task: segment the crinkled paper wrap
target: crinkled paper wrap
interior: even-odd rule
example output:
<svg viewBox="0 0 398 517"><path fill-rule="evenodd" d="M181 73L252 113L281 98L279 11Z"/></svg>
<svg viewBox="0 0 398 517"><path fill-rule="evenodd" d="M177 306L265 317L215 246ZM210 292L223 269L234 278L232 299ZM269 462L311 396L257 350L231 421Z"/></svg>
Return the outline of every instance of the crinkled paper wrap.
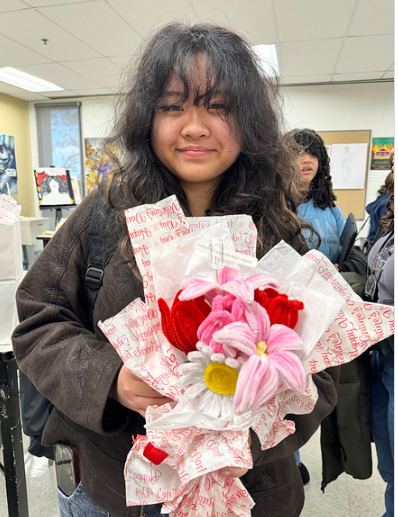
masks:
<svg viewBox="0 0 398 517"><path fill-rule="evenodd" d="M248 516L254 503L239 479L221 478L216 471L225 466L252 467L252 460L247 441L250 427L256 432L264 449L274 446L295 430L294 422L283 419L288 413L305 414L311 412L317 400L317 391L311 375L331 366L336 366L354 359L372 345L394 332L392 307L362 302L323 254L313 250L302 257L282 241L258 262L255 258L256 229L250 217L242 215L220 217L186 218L175 197L171 196L154 205L144 205L126 211L126 218L133 248L144 283L145 301L135 300L117 315L98 324L118 352L125 364L137 375L162 394L173 399L173 403L147 409L147 435L136 440L126 462L125 470L127 505L140 505L164 502L162 511L176 517ZM160 314L155 300L162 298L170 305L184 278L211 278L215 271L209 261L209 241L224 242L224 264L239 264L244 277L257 273L271 275L280 283L278 290L304 302L305 310L301 311L296 330L305 344L302 359L307 376L304 394L294 393L282 380L275 395L262 407L239 416L233 414L229 420L216 419L198 410L194 401L186 401L181 393L177 368L186 358L185 354L171 346L161 331ZM162 464L154 465L143 454L147 442L169 454Z"/></svg>

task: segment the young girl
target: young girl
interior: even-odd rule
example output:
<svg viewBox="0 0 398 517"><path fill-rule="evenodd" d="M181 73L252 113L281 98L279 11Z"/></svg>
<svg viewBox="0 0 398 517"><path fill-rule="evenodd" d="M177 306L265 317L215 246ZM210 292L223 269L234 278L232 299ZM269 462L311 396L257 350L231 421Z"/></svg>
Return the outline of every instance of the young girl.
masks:
<svg viewBox="0 0 398 517"><path fill-rule="evenodd" d="M194 26L171 24L158 31L145 46L130 78L112 141L118 144L123 158L108 183L104 202L114 207L115 217L110 217L108 224L121 233L120 244L106 268L91 323L84 291L84 279L88 263L87 230L92 214L93 195L87 196L49 243L26 276L18 292L20 324L14 332L13 344L20 368L55 406L44 431L43 442L48 446L60 443L73 444L79 457L81 482L72 495L59 494L62 517L79 515L124 517L160 515L160 505L125 508L124 464L132 443L132 436L145 433L145 410L150 405L160 405L169 401L139 380L124 366L114 349L97 327L97 322L112 317L143 292L127 233L123 211L135 205L156 202L174 193L187 215L250 214L259 230L258 258L283 238L300 253L306 250L295 211L297 200L294 185L294 161L284 143L279 125L276 90L262 72L251 49L243 39L229 30L204 24ZM222 473L227 476L240 476L256 503L252 516L297 517L303 508L304 493L293 453L308 440L335 405L338 369L314 375L320 399L309 415L288 416L296 421L296 432L271 450L261 451L256 435L252 435L253 470L225 468Z"/></svg>
<svg viewBox="0 0 398 517"><path fill-rule="evenodd" d="M340 251L340 237L344 227L345 221L342 211L335 203L336 197L333 192L330 171L330 160L322 138L314 131L310 129L296 129L289 133L296 143L302 146L303 152L298 161L301 183L300 188L306 201L298 207L298 214L301 219L311 224L319 235L321 240L320 245L318 249L335 264ZM317 242L312 243L313 237L308 238L310 247L316 247Z"/></svg>

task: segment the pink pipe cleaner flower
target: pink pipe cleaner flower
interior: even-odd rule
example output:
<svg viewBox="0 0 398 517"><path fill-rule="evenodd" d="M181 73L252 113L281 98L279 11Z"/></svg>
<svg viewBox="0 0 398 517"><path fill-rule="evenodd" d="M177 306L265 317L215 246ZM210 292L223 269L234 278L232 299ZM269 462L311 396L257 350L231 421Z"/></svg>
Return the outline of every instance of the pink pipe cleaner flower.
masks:
<svg viewBox="0 0 398 517"><path fill-rule="evenodd" d="M198 328L197 335L200 341L210 346L215 353L225 353L224 348L222 344L217 342L213 336L215 332L234 322L240 321L247 322L244 316L245 310L245 304L240 298L236 298L231 295L222 296L218 294L214 299L212 305L212 309L210 313L203 321ZM230 357L236 357L237 353L233 348L228 355Z"/></svg>
<svg viewBox="0 0 398 517"><path fill-rule="evenodd" d="M279 374L291 388L298 392L303 392L306 378L303 366L295 352L302 350L302 340L292 329L280 324L270 325L268 314L257 302L246 304L245 317L247 322L234 322L215 332L213 339L217 342L223 344L225 353L233 357L242 354L246 359L239 373L234 399L234 410L236 414L241 414L259 407L275 394L279 380Z"/></svg>
<svg viewBox="0 0 398 517"><path fill-rule="evenodd" d="M240 268L236 266L225 266L218 272L218 282L212 282L205 279L191 278L193 279L186 279L181 283L185 287L178 298L181 300L190 300L205 295L206 300L211 302L215 296L220 295L230 294L247 302L252 302L254 299L254 289L261 287L278 287L278 283L273 277L266 275L254 275L242 280L242 276Z"/></svg>

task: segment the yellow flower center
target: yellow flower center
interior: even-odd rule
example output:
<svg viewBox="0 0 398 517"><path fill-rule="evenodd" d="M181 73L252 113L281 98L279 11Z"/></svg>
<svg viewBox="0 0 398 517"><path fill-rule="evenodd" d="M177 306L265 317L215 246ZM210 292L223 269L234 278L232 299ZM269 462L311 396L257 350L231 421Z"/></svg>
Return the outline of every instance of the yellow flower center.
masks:
<svg viewBox="0 0 398 517"><path fill-rule="evenodd" d="M261 356L261 355L265 354L267 357L267 353L266 355L265 352L267 348L267 344L263 341L260 341L256 346L257 350L256 351L257 355Z"/></svg>
<svg viewBox="0 0 398 517"><path fill-rule="evenodd" d="M223 395L229 395L235 393L238 376L238 371L234 368L216 362L212 362L206 367L204 374L204 380L209 389L216 393Z"/></svg>

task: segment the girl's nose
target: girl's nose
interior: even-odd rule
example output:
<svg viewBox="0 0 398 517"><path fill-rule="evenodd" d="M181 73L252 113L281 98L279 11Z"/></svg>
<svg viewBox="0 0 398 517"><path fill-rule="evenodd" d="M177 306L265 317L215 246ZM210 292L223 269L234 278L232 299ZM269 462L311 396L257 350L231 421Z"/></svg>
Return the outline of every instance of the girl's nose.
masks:
<svg viewBox="0 0 398 517"><path fill-rule="evenodd" d="M199 107L193 106L186 110L186 115L184 118L184 124L182 130L182 135L185 137L195 139L204 137L210 134L208 122L208 117L209 115L205 107Z"/></svg>

